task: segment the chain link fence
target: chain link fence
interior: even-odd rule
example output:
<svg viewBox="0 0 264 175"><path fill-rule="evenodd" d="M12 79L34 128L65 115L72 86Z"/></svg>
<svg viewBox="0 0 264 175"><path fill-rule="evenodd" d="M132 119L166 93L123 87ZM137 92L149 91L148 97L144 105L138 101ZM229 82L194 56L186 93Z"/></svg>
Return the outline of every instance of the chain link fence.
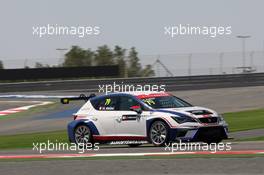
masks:
<svg viewBox="0 0 264 175"><path fill-rule="evenodd" d="M251 51L245 53L245 65L243 62L243 54L240 52L232 52L210 53L191 53L175 54L153 55L140 55L141 64L143 65L152 64L154 70L157 77L168 76L180 76L203 75L231 74L244 73L249 73L264 72L264 51Z"/></svg>

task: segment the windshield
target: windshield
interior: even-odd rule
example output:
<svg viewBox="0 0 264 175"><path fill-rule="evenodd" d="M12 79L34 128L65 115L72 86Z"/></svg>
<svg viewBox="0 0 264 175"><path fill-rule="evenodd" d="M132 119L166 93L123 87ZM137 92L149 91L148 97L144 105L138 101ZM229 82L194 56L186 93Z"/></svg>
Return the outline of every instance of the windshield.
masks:
<svg viewBox="0 0 264 175"><path fill-rule="evenodd" d="M181 99L174 96L159 96L161 97L157 97L143 98L141 99L144 103L150 106L155 109L166 108L176 108L187 107L191 107L192 105L188 103Z"/></svg>

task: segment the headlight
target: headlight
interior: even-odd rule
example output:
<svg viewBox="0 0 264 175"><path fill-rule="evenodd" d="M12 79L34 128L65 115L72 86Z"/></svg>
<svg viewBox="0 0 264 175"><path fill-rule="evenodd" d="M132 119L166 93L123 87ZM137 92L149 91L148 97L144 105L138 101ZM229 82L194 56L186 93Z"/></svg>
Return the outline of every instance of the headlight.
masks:
<svg viewBox="0 0 264 175"><path fill-rule="evenodd" d="M218 114L219 120L219 124L228 124L226 122L221 114Z"/></svg>
<svg viewBox="0 0 264 175"><path fill-rule="evenodd" d="M222 115L220 114L218 114L219 119L220 123L222 121L224 121L224 119Z"/></svg>
<svg viewBox="0 0 264 175"><path fill-rule="evenodd" d="M198 122L196 120L191 117L187 116L181 117L176 116L172 116L170 117L176 121L176 122L180 124L188 122Z"/></svg>

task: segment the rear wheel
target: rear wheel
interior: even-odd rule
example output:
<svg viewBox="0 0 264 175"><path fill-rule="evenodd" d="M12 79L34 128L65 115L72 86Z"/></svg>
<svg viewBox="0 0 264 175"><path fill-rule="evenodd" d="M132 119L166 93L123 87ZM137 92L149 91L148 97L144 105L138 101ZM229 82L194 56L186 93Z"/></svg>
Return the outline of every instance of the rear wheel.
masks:
<svg viewBox="0 0 264 175"><path fill-rule="evenodd" d="M76 127L74 134L75 143L79 145L84 145L93 143L92 142L92 137L91 132L88 126L84 125L80 125Z"/></svg>
<svg viewBox="0 0 264 175"><path fill-rule="evenodd" d="M168 142L168 128L166 123L162 121L156 121L151 125L149 133L149 138L153 145L158 146L164 146L164 144Z"/></svg>

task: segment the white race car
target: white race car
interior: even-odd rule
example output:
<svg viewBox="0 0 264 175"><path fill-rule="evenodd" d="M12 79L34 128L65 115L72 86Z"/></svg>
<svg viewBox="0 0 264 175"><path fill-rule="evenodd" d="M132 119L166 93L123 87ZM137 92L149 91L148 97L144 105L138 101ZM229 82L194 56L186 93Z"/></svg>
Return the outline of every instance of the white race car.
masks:
<svg viewBox="0 0 264 175"><path fill-rule="evenodd" d="M224 139L228 138L228 126L221 115L210 109L202 107L194 106L185 101L166 92L135 92L123 93L114 93L98 96L92 95L88 97L83 95L77 98L65 98L61 99L62 103L67 104L71 100L77 100L84 99L86 102L74 116L74 120L68 124L68 134L70 141L79 144L100 142L101 143L105 143L115 141L146 141L158 146L162 146L166 143L176 141L196 141L210 143L216 143L220 142Z"/></svg>

